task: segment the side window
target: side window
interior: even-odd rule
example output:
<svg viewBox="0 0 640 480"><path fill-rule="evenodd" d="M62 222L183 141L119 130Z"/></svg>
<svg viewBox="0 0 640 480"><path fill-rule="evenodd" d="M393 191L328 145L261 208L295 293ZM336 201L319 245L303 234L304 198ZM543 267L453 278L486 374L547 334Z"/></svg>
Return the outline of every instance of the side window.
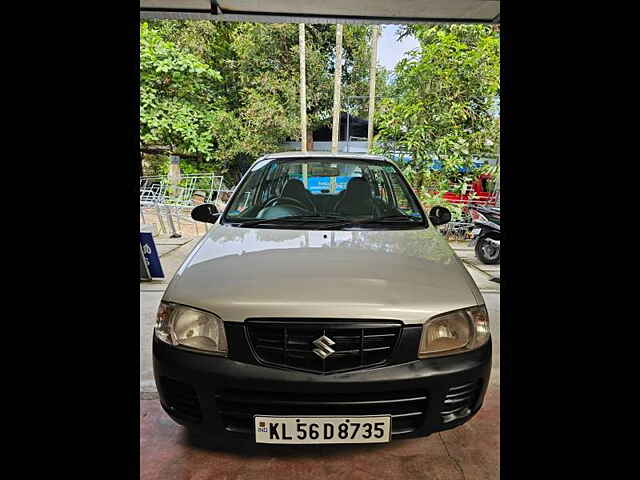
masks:
<svg viewBox="0 0 640 480"><path fill-rule="evenodd" d="M287 183L291 179L295 179L304 182L303 173L303 163L287 163L282 166L283 170L279 176L279 186L277 190L278 195L282 195L283 190Z"/></svg>
<svg viewBox="0 0 640 480"><path fill-rule="evenodd" d="M250 176L245 187L243 187L243 191L241 196L237 197L232 206L230 211L231 215L234 212L238 213L250 208L260 203L258 198L261 194L260 191L261 181L267 172L273 170L274 163L267 166L264 164L259 164L254 168L253 172L257 172ZM261 172L259 172L260 169L265 169Z"/></svg>
<svg viewBox="0 0 640 480"><path fill-rule="evenodd" d="M398 208L408 214L419 214L419 212L415 205L410 200L410 194L398 174L393 167L385 167L385 172L391 184L397 204Z"/></svg>
<svg viewBox="0 0 640 480"><path fill-rule="evenodd" d="M272 164L274 168L270 169L264 179L261 186L260 200L258 203L262 205L273 197L278 195L279 191L282 187L281 183L283 176L286 176L286 171L281 164L276 167L276 163Z"/></svg>
<svg viewBox="0 0 640 480"><path fill-rule="evenodd" d="M382 172L380 168L371 168L371 181L375 198L383 202L389 206L393 206L393 201L389 191L388 192L387 183Z"/></svg>

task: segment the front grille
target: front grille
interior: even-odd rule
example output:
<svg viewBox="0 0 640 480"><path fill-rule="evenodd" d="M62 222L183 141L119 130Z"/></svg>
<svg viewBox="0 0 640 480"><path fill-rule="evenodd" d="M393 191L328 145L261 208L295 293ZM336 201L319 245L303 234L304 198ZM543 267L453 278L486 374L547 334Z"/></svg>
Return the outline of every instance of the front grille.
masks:
<svg viewBox="0 0 640 480"><path fill-rule="evenodd" d="M285 321L270 320L247 320L246 325L249 340L256 356L262 363L318 373L329 373L352 370L385 364L393 351L401 329L401 322L349 321L319 322L302 320L295 322ZM319 347L312 342L324 336L335 343L329 345L333 352L323 359L313 351Z"/></svg>
<svg viewBox="0 0 640 480"><path fill-rule="evenodd" d="M481 387L481 381L476 381L454 387L450 387L444 401L443 408L441 411L442 421L446 423L469 415L478 398Z"/></svg>
<svg viewBox="0 0 640 480"><path fill-rule="evenodd" d="M193 387L187 384L165 377L160 377L160 387L163 394L162 400L168 411L176 418L198 423L202 422L202 413L197 395Z"/></svg>
<svg viewBox="0 0 640 480"><path fill-rule="evenodd" d="M218 413L221 417L227 431L248 435L253 433L253 415L278 415L316 416L327 415L336 416L390 414L392 418L392 435L408 434L423 425L427 404L427 395L423 392L404 392L365 394L327 394L267 393L234 390L216 394L216 402Z"/></svg>

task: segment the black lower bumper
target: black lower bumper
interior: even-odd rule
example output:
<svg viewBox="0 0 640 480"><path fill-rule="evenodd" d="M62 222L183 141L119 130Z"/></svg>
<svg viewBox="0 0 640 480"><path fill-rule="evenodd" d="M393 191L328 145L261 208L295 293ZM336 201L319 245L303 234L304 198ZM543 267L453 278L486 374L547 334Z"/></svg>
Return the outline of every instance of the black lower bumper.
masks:
<svg viewBox="0 0 640 480"><path fill-rule="evenodd" d="M388 413L392 415L392 438L405 438L422 436L461 425L470 419L481 407L490 376L491 364L491 342L472 352L357 371L325 375L275 368L182 350L158 341L154 335L153 350L154 374L162 406L175 421L197 431L210 433L220 437L229 436L251 438L253 434L252 418L254 414L276 415L362 415Z"/></svg>

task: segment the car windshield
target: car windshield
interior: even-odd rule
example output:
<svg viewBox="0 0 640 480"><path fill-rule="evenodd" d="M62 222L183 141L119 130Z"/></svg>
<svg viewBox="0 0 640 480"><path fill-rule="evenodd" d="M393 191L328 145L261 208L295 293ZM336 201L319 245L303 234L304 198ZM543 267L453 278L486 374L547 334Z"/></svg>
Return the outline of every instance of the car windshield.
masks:
<svg viewBox="0 0 640 480"><path fill-rule="evenodd" d="M255 164L241 183L222 221L243 226L279 228L342 228L424 228L427 224L422 211L409 186L396 167L385 161L356 158L293 157L287 158L265 159Z"/></svg>

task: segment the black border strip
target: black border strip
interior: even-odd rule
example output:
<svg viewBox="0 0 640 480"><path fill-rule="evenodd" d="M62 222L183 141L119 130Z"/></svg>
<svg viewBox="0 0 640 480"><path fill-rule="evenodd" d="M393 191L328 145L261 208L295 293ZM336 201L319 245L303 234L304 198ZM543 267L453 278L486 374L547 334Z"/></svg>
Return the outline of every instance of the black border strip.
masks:
<svg viewBox="0 0 640 480"><path fill-rule="evenodd" d="M196 13L213 14L213 5L216 1L214 0L210 3L212 3L212 9L198 9L176 8L154 7L140 7L140 12L146 12L171 13Z"/></svg>
<svg viewBox="0 0 640 480"><path fill-rule="evenodd" d="M282 13L272 12L257 12L237 11L227 10L217 6L217 12L214 14L213 5L216 0L212 0L212 9L189 9L173 8L151 7L140 7L140 11L147 13L183 13L206 14L217 15L218 13L224 15L242 15L258 17L285 17L328 20L326 19L343 20L360 20L364 21L369 20L386 22L390 24L397 23L431 22L438 23L495 23L495 19L499 17L481 19L473 18L467 19L459 18L455 19L447 18L417 17L394 17L372 16L353 16L318 14Z"/></svg>

